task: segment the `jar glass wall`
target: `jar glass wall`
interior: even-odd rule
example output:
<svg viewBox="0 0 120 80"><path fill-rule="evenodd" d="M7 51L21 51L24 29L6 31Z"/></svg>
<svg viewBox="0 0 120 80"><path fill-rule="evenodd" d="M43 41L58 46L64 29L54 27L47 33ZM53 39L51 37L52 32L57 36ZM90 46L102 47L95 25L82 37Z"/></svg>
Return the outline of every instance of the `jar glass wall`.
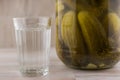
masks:
<svg viewBox="0 0 120 80"><path fill-rule="evenodd" d="M120 57L120 10L119 6L120 4L120 0L56 0L56 49L58 57L62 60L63 63L70 67L80 69L101 69L110 68L112 67L119 61Z"/></svg>

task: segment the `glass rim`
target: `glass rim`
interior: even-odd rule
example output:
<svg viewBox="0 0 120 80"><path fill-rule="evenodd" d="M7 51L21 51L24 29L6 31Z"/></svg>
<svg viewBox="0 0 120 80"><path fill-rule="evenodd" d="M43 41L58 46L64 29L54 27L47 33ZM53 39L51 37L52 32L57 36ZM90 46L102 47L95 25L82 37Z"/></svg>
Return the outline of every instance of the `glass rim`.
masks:
<svg viewBox="0 0 120 80"><path fill-rule="evenodd" d="M15 29L24 28L30 28L28 29L32 28L40 28L40 24L42 26L44 26L44 28L50 28L51 26L51 19L52 21L51 17L47 16L43 17L45 16L40 16L36 17L19 17L13 18L13 22ZM34 18L36 20L38 20L38 22L34 22ZM31 22L32 20L33 22L34 23ZM29 23L30 20L30 25ZM28 20L28 24L27 22ZM33 27L33 26L34 26L35 27Z"/></svg>

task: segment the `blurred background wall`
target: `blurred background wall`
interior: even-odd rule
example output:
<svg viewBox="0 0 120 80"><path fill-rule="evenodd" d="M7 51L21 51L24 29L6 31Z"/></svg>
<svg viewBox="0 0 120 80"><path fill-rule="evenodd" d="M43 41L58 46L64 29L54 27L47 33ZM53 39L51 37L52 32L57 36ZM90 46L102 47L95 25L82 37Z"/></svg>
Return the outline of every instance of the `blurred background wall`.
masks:
<svg viewBox="0 0 120 80"><path fill-rule="evenodd" d="M15 48L15 39L14 28L12 20L13 17L18 17L33 16L52 16L54 19L55 15L54 2L56 0L0 0L0 48ZM54 23L55 23L53 20L52 31L52 39L51 43L52 41L51 45L54 46L55 44L55 27Z"/></svg>

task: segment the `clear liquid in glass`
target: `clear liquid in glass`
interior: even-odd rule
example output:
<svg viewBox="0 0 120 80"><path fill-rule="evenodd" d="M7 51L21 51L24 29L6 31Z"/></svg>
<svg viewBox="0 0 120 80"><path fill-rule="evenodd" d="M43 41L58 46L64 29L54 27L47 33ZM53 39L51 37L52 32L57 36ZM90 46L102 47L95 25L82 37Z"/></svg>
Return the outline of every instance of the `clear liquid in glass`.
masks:
<svg viewBox="0 0 120 80"><path fill-rule="evenodd" d="M19 55L20 69L23 74L31 76L38 75L38 74L45 75L47 74L49 69L48 70L49 60L49 51L50 47L51 35L51 29L46 27L42 27L40 28L20 28L19 30L19 28L15 30L16 35L17 47Z"/></svg>

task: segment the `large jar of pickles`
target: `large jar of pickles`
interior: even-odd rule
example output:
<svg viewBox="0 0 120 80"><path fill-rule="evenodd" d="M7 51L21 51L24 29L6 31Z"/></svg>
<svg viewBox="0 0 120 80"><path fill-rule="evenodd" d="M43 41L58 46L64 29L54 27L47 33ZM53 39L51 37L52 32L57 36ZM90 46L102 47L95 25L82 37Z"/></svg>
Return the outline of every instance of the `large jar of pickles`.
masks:
<svg viewBox="0 0 120 80"><path fill-rule="evenodd" d="M79 69L101 69L110 68L112 67L119 61L120 57L120 10L119 6L120 4L120 0L56 0L56 49L58 57L60 58L63 63L69 67Z"/></svg>

